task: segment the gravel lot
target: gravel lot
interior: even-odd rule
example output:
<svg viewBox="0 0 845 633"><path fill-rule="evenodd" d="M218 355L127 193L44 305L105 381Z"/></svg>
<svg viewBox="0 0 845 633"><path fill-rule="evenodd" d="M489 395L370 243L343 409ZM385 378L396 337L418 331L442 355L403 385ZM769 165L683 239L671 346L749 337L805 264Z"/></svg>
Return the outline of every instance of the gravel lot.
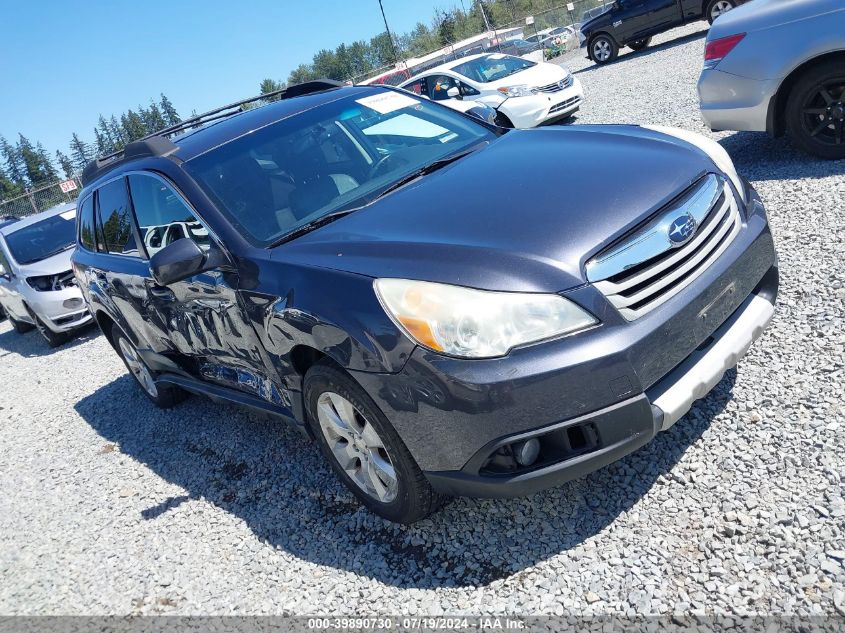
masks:
<svg viewBox="0 0 845 633"><path fill-rule="evenodd" d="M18 337L4 321L0 331L0 614L256 613L322 614L507 613L513 614L714 612L719 613L845 613L845 435L845 369L843 365L845 301L845 165L817 162L764 135L727 133L716 135L759 190L769 210L782 265L782 292L774 324L735 370L681 422L635 454L588 477L529 498L506 501L456 500L434 517L409 528L388 524L360 509L335 480L313 446L282 425L195 397L169 413L155 410L135 387L106 341L91 330L68 346L51 352L35 332ZM568 60L583 82L589 99L576 122L627 122L677 125L702 132L694 87L701 64L705 31L697 24L656 38L656 46L639 54L624 53L618 63L598 69L576 55Z"/></svg>

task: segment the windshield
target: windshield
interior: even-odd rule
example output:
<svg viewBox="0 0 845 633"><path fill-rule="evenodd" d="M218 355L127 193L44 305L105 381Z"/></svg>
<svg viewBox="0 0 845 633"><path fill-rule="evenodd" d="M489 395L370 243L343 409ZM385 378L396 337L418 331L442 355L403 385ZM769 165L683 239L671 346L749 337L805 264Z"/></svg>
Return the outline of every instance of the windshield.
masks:
<svg viewBox="0 0 845 633"><path fill-rule="evenodd" d="M372 201L383 191L429 164L496 137L489 129L449 109L395 90L355 90L353 95L316 107L258 130L205 153L185 163L184 167L248 241L258 246L267 246L328 214L359 207Z"/></svg>
<svg viewBox="0 0 845 633"><path fill-rule="evenodd" d="M4 236L11 255L21 265L31 264L66 250L75 244L75 224L76 210L70 210L61 214L49 217Z"/></svg>
<svg viewBox="0 0 845 633"><path fill-rule="evenodd" d="M535 66L535 62L513 56L493 54L482 57L454 66L452 70L476 82L486 83L495 81Z"/></svg>

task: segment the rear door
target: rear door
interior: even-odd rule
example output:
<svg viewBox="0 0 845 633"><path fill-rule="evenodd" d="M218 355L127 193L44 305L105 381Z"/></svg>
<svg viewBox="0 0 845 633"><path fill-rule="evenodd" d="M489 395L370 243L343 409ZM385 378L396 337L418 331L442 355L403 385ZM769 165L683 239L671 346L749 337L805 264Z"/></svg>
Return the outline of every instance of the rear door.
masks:
<svg viewBox="0 0 845 633"><path fill-rule="evenodd" d="M679 0L620 0L621 9L614 11L612 26L614 35L619 43L626 43L647 37L681 23L681 17Z"/></svg>

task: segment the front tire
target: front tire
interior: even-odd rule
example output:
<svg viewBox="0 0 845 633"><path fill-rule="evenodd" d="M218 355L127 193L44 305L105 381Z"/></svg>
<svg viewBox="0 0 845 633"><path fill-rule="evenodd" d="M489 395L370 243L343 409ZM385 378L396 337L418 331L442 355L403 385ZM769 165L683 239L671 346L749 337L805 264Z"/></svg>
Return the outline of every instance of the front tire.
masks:
<svg viewBox="0 0 845 633"><path fill-rule="evenodd" d="M707 6L706 13L709 24L712 24L716 18L736 7L736 0L711 0Z"/></svg>
<svg viewBox="0 0 845 633"><path fill-rule="evenodd" d="M806 153L828 160L845 159L845 69L840 61L830 61L811 68L799 79L790 92L785 111L786 127L792 142Z"/></svg>
<svg viewBox="0 0 845 633"><path fill-rule="evenodd" d="M23 334L28 332L32 330L35 326L31 324L17 320L9 314L8 317L10 321L15 332L19 334Z"/></svg>
<svg viewBox="0 0 845 633"><path fill-rule="evenodd" d="M635 41L628 44L628 47L635 51L639 51L644 49L648 47L651 42L651 37Z"/></svg>
<svg viewBox="0 0 845 633"><path fill-rule="evenodd" d="M607 35L603 34L597 36L590 41L590 53L595 63L602 65L614 61L618 55L618 46L613 38Z"/></svg>
<svg viewBox="0 0 845 633"><path fill-rule="evenodd" d="M57 348L69 341L70 335L67 333L57 333L53 331L37 316L33 315L38 331L47 342L51 348Z"/></svg>
<svg viewBox="0 0 845 633"><path fill-rule="evenodd" d="M130 374L146 396L158 407L164 409L173 407L184 399L188 394L177 386L156 382L153 373L146 364L138 352L137 348L116 325L112 331L114 345Z"/></svg>
<svg viewBox="0 0 845 633"><path fill-rule="evenodd" d="M390 521L407 524L423 519L437 509L442 503L442 497L435 493L408 450L388 420L364 390L343 372L329 363L322 362L313 366L305 376L304 393L308 422L324 456L329 462L335 473L364 506L374 513Z"/></svg>

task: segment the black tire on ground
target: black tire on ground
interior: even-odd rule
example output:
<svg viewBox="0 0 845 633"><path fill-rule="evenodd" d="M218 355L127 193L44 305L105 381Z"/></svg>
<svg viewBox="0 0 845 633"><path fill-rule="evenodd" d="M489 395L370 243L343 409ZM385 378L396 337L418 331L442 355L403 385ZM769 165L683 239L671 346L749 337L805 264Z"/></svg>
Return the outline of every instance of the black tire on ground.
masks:
<svg viewBox="0 0 845 633"><path fill-rule="evenodd" d="M496 115L494 120L494 124L499 127L506 128L513 128L514 126L510 119L502 113L496 110Z"/></svg>
<svg viewBox="0 0 845 633"><path fill-rule="evenodd" d="M806 71L793 86L789 94L785 110L785 121L788 134L792 142L803 151L826 160L845 159L845 65L841 60L835 59L817 65Z"/></svg>
<svg viewBox="0 0 845 633"><path fill-rule="evenodd" d="M642 50L649 46L652 38L651 37L635 41L628 44L628 47L635 51Z"/></svg>
<svg viewBox="0 0 845 633"><path fill-rule="evenodd" d="M31 324L17 320L9 314L9 319L12 325L14 330L19 334L23 334L33 330L35 326Z"/></svg>
<svg viewBox="0 0 845 633"><path fill-rule="evenodd" d="M392 425L364 390L341 370L330 363L320 362L311 367L306 374L304 384L304 396L308 422L324 456L336 474L364 506L374 513L390 521L409 524L424 518L439 508L446 499L434 491ZM318 415L318 402L326 393L341 397L354 407L354 416L363 429L368 423L373 427L396 476L395 497L386 503L363 489L342 467L329 445L329 441L321 426ZM350 444L341 437L335 447ZM357 464L363 471L363 463L360 459Z"/></svg>
<svg viewBox="0 0 845 633"><path fill-rule="evenodd" d="M70 339L70 335L67 333L57 333L51 330L37 315L32 315L36 322L36 328L51 348L56 348L66 343Z"/></svg>
<svg viewBox="0 0 845 633"><path fill-rule="evenodd" d="M155 376L138 353L137 349L119 327L113 325L112 336L116 350L126 366L130 374L143 393L158 407L164 409L170 408L183 401L187 397L188 393L176 386L164 383L154 382ZM144 378L150 379L145 382Z"/></svg>
<svg viewBox="0 0 845 633"><path fill-rule="evenodd" d="M618 46L614 39L608 35L604 34L600 34L592 39L589 44L590 55L596 64L605 64L614 61L618 55Z"/></svg>
<svg viewBox="0 0 845 633"><path fill-rule="evenodd" d="M710 0L705 11L705 15L708 21L711 25L718 16L738 6L736 0Z"/></svg>

